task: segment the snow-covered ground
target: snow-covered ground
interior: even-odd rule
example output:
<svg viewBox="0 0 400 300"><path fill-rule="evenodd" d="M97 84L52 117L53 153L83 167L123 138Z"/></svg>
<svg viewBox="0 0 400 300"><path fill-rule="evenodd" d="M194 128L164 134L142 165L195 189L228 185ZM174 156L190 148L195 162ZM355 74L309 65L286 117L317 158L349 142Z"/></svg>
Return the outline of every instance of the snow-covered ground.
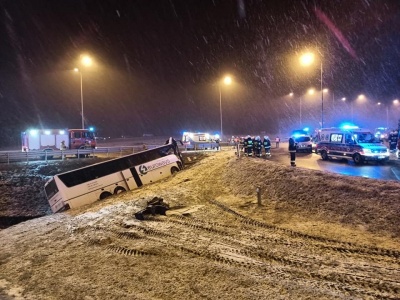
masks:
<svg viewBox="0 0 400 300"><path fill-rule="evenodd" d="M400 297L400 182L357 178L292 167L263 159L236 158L233 149L205 154L193 154L187 168L168 179L80 208L31 220L0 231L0 299L285 299L396 299ZM61 170L74 161L67 161L41 166L10 166L1 171L3 190L9 200L1 203L1 212L21 206L28 211L41 202L45 207L40 190L41 183L29 177L32 170L43 179ZM135 220L134 213L146 207L146 203L155 197L160 197L171 206L166 216L148 214L145 221ZM5 182L10 174L19 174L26 171L19 181ZM23 201L16 199L23 194Z"/></svg>

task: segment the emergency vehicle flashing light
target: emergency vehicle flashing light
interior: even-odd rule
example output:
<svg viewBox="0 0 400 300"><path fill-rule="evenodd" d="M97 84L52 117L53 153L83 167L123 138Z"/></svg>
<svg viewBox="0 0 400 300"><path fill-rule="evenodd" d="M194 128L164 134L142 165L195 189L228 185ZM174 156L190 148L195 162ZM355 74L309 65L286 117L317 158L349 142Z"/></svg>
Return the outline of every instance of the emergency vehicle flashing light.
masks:
<svg viewBox="0 0 400 300"><path fill-rule="evenodd" d="M353 124L346 123L342 125L341 124L340 128L345 130L354 129L358 129L359 127Z"/></svg>

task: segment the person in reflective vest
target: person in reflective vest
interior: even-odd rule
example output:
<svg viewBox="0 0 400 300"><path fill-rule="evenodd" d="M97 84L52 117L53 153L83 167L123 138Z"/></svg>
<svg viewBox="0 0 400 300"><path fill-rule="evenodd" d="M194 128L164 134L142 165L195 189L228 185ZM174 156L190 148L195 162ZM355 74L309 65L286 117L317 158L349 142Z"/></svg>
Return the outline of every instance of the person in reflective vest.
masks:
<svg viewBox="0 0 400 300"><path fill-rule="evenodd" d="M290 154L290 160L291 166L295 167L296 165L295 161L296 157L296 143L293 137L290 137L289 140L289 145L288 149Z"/></svg>
<svg viewBox="0 0 400 300"><path fill-rule="evenodd" d="M247 136L245 143L246 141L246 155L248 156L252 156L253 150L253 139L249 136Z"/></svg>
<svg viewBox="0 0 400 300"><path fill-rule="evenodd" d="M64 139L61 143L60 148L60 150L67 150L67 148Z"/></svg>
<svg viewBox="0 0 400 300"><path fill-rule="evenodd" d="M257 136L254 141L254 152L255 156L260 157L261 157L262 149L262 144L260 136Z"/></svg>
<svg viewBox="0 0 400 300"><path fill-rule="evenodd" d="M278 136L275 138L276 148L279 148L280 138Z"/></svg>
<svg viewBox="0 0 400 300"><path fill-rule="evenodd" d="M271 150L271 142L268 136L264 136L263 142L264 150L265 148L265 153L266 157L271 157L270 148Z"/></svg>

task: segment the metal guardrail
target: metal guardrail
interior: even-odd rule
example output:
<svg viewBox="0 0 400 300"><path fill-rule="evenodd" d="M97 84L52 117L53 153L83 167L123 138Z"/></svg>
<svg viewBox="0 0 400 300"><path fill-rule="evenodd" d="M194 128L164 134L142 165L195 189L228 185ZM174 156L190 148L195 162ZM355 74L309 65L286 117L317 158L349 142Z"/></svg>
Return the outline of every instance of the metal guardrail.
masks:
<svg viewBox="0 0 400 300"><path fill-rule="evenodd" d="M22 152L18 150L0 151L0 164L2 163L11 164L9 163L25 162L27 163L35 161L51 161L68 159L73 158L78 158L76 159L99 157L103 156L106 157L118 157L135 153L160 146L161 145L145 145L145 149L142 145L137 145L133 146L102 147L100 147L93 149L83 149L61 150L33 150L26 152ZM179 148L181 152L208 152L205 150L189 150L180 145ZM225 146L222 142L220 146ZM217 150L207 150L212 152Z"/></svg>
<svg viewBox="0 0 400 300"><path fill-rule="evenodd" d="M87 158L99 156L112 157L116 157L130 154L142 151L144 147L136 146L121 146L117 147L104 147L93 149L82 149L64 150L30 151L26 152L16 151L0 151L0 163L6 163L8 164L16 162L26 162L28 163L34 161L46 161L63 160L67 158ZM157 146L147 146L148 150L149 149Z"/></svg>

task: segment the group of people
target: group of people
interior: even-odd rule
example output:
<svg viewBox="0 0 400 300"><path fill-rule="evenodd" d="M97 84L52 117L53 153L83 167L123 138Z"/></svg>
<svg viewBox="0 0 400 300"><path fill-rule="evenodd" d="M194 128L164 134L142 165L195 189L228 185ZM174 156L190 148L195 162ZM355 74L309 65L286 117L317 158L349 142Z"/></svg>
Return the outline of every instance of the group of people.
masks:
<svg viewBox="0 0 400 300"><path fill-rule="evenodd" d="M271 142L268 136L264 136L263 140L261 140L260 136L257 136L253 138L249 135L243 139L243 150L245 155L248 156L252 156L261 157L264 155L267 157L271 157ZM264 153L263 153L262 149L264 148Z"/></svg>
<svg viewBox="0 0 400 300"><path fill-rule="evenodd" d="M239 150L243 150L245 156L252 157L260 157L264 156L267 157L271 157L271 141L269 136L265 136L262 140L260 136L252 137L248 135L242 138L232 136L231 143L232 141ZM295 167L296 165L295 161L296 157L296 143L293 136L289 140L289 148L288 148L290 156L290 160L291 166ZM280 139L278 136L275 139L275 147L279 149Z"/></svg>

